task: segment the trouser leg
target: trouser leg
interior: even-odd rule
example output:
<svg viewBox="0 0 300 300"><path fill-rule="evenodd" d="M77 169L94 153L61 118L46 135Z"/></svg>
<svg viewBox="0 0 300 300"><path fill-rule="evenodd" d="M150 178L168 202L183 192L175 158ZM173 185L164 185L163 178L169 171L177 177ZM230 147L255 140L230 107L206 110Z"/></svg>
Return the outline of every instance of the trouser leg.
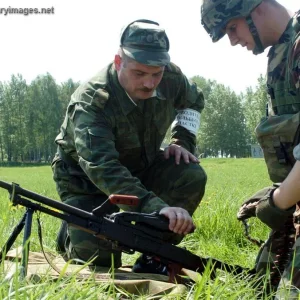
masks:
<svg viewBox="0 0 300 300"><path fill-rule="evenodd" d="M110 246L109 242L95 237L91 234L83 231L72 226L62 226L62 230L60 230L58 238L60 242L64 241L64 248L66 252L66 259L76 259L85 262L94 259L92 263L93 265L98 266L110 267L112 264L112 255L113 253L114 267L121 267L121 252L109 250ZM77 195L69 198L63 203L65 203L89 212L98 206L99 202L104 202L100 201L99 197L83 195ZM112 206L111 210L107 212L108 214L118 211L118 207Z"/></svg>
<svg viewBox="0 0 300 300"><path fill-rule="evenodd" d="M293 247L293 250L289 261L282 275L276 294L275 298L276 300L283 299L299 299L300 293L300 238L298 237Z"/></svg>
<svg viewBox="0 0 300 300"><path fill-rule="evenodd" d="M286 265L280 281L278 286L277 291L275 298L276 300L283 299L300 299L300 226L299 217L300 215L299 204L297 204L297 208L293 216L294 217L293 222L294 222L295 234L296 237L294 242L293 247L290 252L289 259L288 263ZM291 240L289 244L292 244ZM287 249L290 247L286 247Z"/></svg>
<svg viewBox="0 0 300 300"><path fill-rule="evenodd" d="M164 159L163 153L160 153L152 165L143 175L142 181L146 188L152 191L166 202L170 206L177 207L181 207L187 210L192 215L199 205L204 195L207 176L204 170L200 165L192 163L186 164L182 161L177 166L173 156L168 159Z"/></svg>
<svg viewBox="0 0 300 300"><path fill-rule="evenodd" d="M86 176L80 167L74 168L68 165L56 156L52 164L53 176L59 196L64 203L74 206L85 211L90 212L94 209L102 204L107 198ZM91 234L83 231L71 226L62 226L57 238L57 247L60 252L65 253L65 259L77 259L86 262L93 258L95 258L92 264L98 266L110 267L112 263L111 254L113 254L114 260L114 267L118 267L121 266L121 252L117 251L112 251L110 245L107 241L102 240L95 237ZM109 214L119 211L118 207L111 204L104 213Z"/></svg>
<svg viewBox="0 0 300 300"><path fill-rule="evenodd" d="M163 152L157 158L152 166L143 175L143 179L142 181L146 188L153 191L158 196L166 202L169 206L176 207L180 207L186 209L189 213L191 217L199 205L204 195L207 178L206 173L200 165L192 163L188 164L182 162L178 165L176 165L173 156L167 160L163 158ZM175 234L170 237L169 242L176 244L180 243L184 236Z"/></svg>

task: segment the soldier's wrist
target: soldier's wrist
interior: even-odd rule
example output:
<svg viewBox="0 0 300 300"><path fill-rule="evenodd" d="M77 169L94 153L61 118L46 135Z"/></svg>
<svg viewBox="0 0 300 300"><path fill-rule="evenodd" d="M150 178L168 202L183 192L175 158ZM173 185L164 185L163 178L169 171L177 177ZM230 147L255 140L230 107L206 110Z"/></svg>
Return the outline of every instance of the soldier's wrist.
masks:
<svg viewBox="0 0 300 300"><path fill-rule="evenodd" d="M256 216L264 223L271 228L275 230L277 230L281 228L284 224L287 219L292 215L295 210L295 206L289 208L285 210L278 207L274 204L273 195L275 193L276 189L274 189L259 201L259 202L256 209Z"/></svg>
<svg viewBox="0 0 300 300"><path fill-rule="evenodd" d="M280 189L278 188L275 190L274 191L272 195L272 201L274 206L282 210L285 210L289 208L284 201L283 202L280 196Z"/></svg>
<svg viewBox="0 0 300 300"><path fill-rule="evenodd" d="M170 206L162 200L162 199L158 197L155 197L148 200L147 201L142 207L141 210L142 213L152 213L156 211L158 211L158 212L165 207L166 207Z"/></svg>
<svg viewBox="0 0 300 300"><path fill-rule="evenodd" d="M283 183L280 187L275 190L272 196L273 202L275 206L283 210L287 210L290 208L295 206L295 203L299 202L298 201L298 197L296 199L294 196L290 189L289 190L288 186Z"/></svg>

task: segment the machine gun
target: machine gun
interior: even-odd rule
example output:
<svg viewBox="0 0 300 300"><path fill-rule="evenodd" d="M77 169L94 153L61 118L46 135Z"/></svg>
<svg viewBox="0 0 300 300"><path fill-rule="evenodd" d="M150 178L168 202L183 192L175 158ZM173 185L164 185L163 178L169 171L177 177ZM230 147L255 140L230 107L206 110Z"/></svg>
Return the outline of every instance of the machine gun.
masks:
<svg viewBox="0 0 300 300"><path fill-rule="evenodd" d="M16 183L10 184L0 180L0 187L9 191L11 201L13 206L20 205L27 208L25 213L0 252L0 263L3 259L3 254L9 251L20 232L24 229L22 261L21 263L23 276L25 276L27 271L29 248L29 241L31 233L32 221L33 212L38 211L50 215L65 221L70 225L92 234L99 238L109 241L112 249L116 249L132 255L136 251L159 258L162 262L166 262L171 270L176 270L177 274L183 268L203 273L207 265L211 265L211 274L214 276L216 269L222 269L235 274L239 274L247 270L239 266L231 265L212 258L203 258L196 255L187 250L174 245L165 241L166 237L172 233L168 228L169 224L168 219L157 214L148 214L129 212L125 212L115 213L111 215L103 215L103 205L95 209L90 213L63 203L22 188ZM136 205L138 198L134 196L111 195L108 200L115 204L119 204ZM171 282L176 280L176 274L171 272L169 280Z"/></svg>

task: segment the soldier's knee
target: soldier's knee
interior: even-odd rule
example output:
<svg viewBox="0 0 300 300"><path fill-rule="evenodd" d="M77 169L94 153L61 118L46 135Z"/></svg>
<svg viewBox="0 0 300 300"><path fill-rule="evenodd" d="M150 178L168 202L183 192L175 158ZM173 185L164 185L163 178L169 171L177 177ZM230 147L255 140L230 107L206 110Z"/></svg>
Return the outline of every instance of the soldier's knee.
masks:
<svg viewBox="0 0 300 300"><path fill-rule="evenodd" d="M192 165L184 172L184 176L187 181L189 181L189 183L195 185L195 187L205 187L207 180L207 175L203 168L199 165Z"/></svg>
<svg viewBox="0 0 300 300"><path fill-rule="evenodd" d="M199 168L198 169L195 175L196 179L198 182L199 183L204 184L202 185L206 185L207 179L207 175L206 173L202 167L198 165Z"/></svg>
<svg viewBox="0 0 300 300"><path fill-rule="evenodd" d="M190 213L194 211L197 207L201 201L205 193L205 188L207 180L207 176L204 170L201 166L197 165L194 164L187 168L180 178L177 183L177 185L181 186L181 189L187 194L189 199L191 199L194 204L193 208L187 211L191 212Z"/></svg>

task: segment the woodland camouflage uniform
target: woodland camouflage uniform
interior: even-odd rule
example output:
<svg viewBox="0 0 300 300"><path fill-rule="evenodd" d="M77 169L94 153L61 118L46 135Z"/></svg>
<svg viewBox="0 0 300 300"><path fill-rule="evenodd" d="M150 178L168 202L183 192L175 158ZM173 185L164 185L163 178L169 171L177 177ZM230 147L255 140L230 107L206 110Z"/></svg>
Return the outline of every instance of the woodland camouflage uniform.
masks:
<svg viewBox="0 0 300 300"><path fill-rule="evenodd" d="M290 22L287 29L283 35L281 41L286 40L288 50L285 50L287 54L287 60L285 61L278 59L278 66L285 64L285 69L283 66L281 73L279 66L276 71L276 64L272 64L280 55L280 45L271 52L268 74L268 81L270 88L272 81L276 78L282 78L282 75L285 70L285 86L289 87L288 92L288 96L285 97L287 103L276 110L276 100L274 101L275 113L280 113L290 115L289 125L294 134L294 137L291 143L291 148L293 152L293 155L289 155L293 163L292 157L300 162L300 124L300 43L300 10ZM299 224L300 218L299 202L296 211L294 214L294 223L296 231L296 240L292 250L294 250L286 267L279 285L276 299L282 299L285 295L285 290L290 288L289 295L289 299L293 298L298 299L299 295L300 283L300 230ZM276 91L275 94L276 99Z"/></svg>
<svg viewBox="0 0 300 300"><path fill-rule="evenodd" d="M142 105L133 102L119 83L114 64L109 64L90 80L79 87L72 96L60 133L56 138L56 142L59 146L59 152L56 156L52 165L58 192L62 201L80 208L89 211L102 204L110 194L136 195L139 199L138 206L113 205L109 203L106 209L106 213L116 212L120 209L146 213L158 211L167 206L181 207L185 209L192 215L198 206L204 194L206 181L206 175L202 167L195 163L186 164L182 162L176 166L173 157L165 161L163 152L160 148L163 140L168 129L174 120L178 111L188 108L200 113L204 106L204 99L201 90L187 79L176 65L168 61L168 57L162 57L157 61L140 53L141 61L148 59L147 64L166 64L162 80L151 98L144 100ZM69 258L79 258L86 261L96 253L99 257L92 263L103 266L111 266L110 251L105 250L105 242L79 230L69 227L70 241L66 244ZM196 145L196 136L181 126L173 126L171 144L180 145L194 154ZM121 253L112 251L115 255L114 263L116 268L121 265ZM148 32L147 41L152 44L151 31ZM134 43L134 32L130 32L130 40ZM158 38L161 47L169 47Z"/></svg>
<svg viewBox="0 0 300 300"><path fill-rule="evenodd" d="M277 44L270 48L268 55L267 85L270 102L268 116L262 119L256 130L256 134L259 142L263 150L269 173L270 179L274 182L280 183L284 180L292 168L296 160L300 160L299 152L300 147L299 143L300 105L300 33L297 33L296 18L297 14L288 24L286 29L280 38ZM277 293L275 299L298 299L300 284L300 250L299 245L300 241L299 236L299 226L296 221L294 225L296 229L296 240L288 262L285 268L280 282L277 289ZM282 241L281 237L285 231L276 231L272 230L269 239L261 250L261 254L258 258L257 265L257 270L268 269L270 261L272 265L278 259L276 250L280 249ZM287 245L291 241L290 237L294 235L294 230L290 227L293 221L291 217L284 226L289 229L286 233L290 235L285 238L283 246L288 250L293 245ZM298 219L299 209L294 214L295 218Z"/></svg>
<svg viewBox="0 0 300 300"><path fill-rule="evenodd" d="M298 12L290 21L277 44L270 48L268 56L267 86L269 96L268 115L260 121L256 129L256 135L263 150L270 178L275 183L281 183L290 172L296 160L300 160L300 87L300 13ZM279 247L278 243L283 243L287 250L291 246L287 245L291 240L295 250L290 257L290 261L287 263L277 290L276 299L298 299L300 284L300 238L293 240L294 232L299 238L298 211L294 212L295 228L292 224L293 220L292 216L282 228L293 227L286 232L288 236L282 238L284 231L272 231L270 237L261 250L256 265L257 270L265 270L277 260L275 250ZM253 54L258 54L264 51L253 21L251 17L251 11L261 4L262 0L243 1L239 0L228 1L220 0L204 0L202 7L202 24L215 42L224 36L225 32L224 28L231 19L245 17L256 44ZM277 186L263 189L248 199L245 203L255 202L261 199ZM238 216L241 220L245 215L244 205L239 212ZM248 215L253 217L253 211Z"/></svg>

